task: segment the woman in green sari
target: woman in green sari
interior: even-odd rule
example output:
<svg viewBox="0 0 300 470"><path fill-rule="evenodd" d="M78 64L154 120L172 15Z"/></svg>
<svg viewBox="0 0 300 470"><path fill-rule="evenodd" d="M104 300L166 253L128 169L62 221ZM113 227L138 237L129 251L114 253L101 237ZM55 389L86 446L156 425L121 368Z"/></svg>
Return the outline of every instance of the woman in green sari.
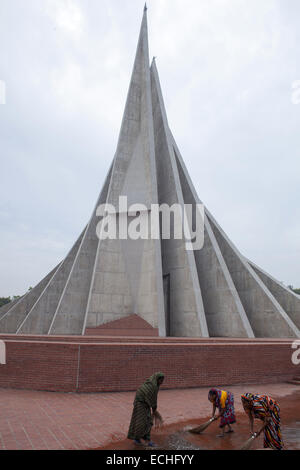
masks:
<svg viewBox="0 0 300 470"><path fill-rule="evenodd" d="M153 417L157 423L161 423L162 419L157 410L157 397L160 385L164 382L164 374L160 372L153 375L137 390L134 402L134 406L130 424L128 434L128 439L134 440L135 445L142 445L141 439L144 440L146 445L152 447L155 445L151 440L151 429L153 425Z"/></svg>

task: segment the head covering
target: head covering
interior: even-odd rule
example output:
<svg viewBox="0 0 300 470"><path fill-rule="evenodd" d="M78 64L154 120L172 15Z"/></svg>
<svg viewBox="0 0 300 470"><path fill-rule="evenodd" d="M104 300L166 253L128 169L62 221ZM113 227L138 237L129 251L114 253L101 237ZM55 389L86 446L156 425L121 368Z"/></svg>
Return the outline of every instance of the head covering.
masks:
<svg viewBox="0 0 300 470"><path fill-rule="evenodd" d="M245 393L245 394L241 396L241 398L242 402L246 404L251 405L255 397L252 393Z"/></svg>
<svg viewBox="0 0 300 470"><path fill-rule="evenodd" d="M146 381L137 391L135 400L142 401L146 402L150 407L155 409L157 406L157 396L159 389L158 379L160 378L164 378L164 374L161 372L157 372L150 377Z"/></svg>
<svg viewBox="0 0 300 470"><path fill-rule="evenodd" d="M158 372L154 374L145 382L147 383L151 382L154 386L159 386L158 384L158 380L165 377L164 373L160 372Z"/></svg>
<svg viewBox="0 0 300 470"><path fill-rule="evenodd" d="M213 395L215 395L215 397L218 397L218 390L214 388L210 389L208 394L208 398Z"/></svg>

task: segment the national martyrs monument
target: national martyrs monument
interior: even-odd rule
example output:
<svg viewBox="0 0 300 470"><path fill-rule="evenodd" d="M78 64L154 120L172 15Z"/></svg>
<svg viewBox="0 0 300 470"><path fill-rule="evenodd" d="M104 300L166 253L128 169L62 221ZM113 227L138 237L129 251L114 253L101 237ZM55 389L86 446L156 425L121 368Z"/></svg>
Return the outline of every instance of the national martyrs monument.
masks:
<svg viewBox="0 0 300 470"><path fill-rule="evenodd" d="M254 380L268 378L263 369L264 351L280 362L270 374L270 379L292 376L294 371L290 358L292 342L300 338L300 297L240 253L198 196L179 149L169 126L155 59L150 66L148 44L147 10L145 6L131 80L116 151L91 217L64 260L26 294L0 309L0 339L6 340L8 364L10 353L18 365L20 347L34 363L42 348L46 348L48 361L62 361L74 346L74 364L86 361L70 386L63 387L63 378L53 380L55 389L95 391L132 389L152 372L151 359L155 362L154 370L165 368L167 386L168 370L175 355L190 350L188 362L196 366L199 357L205 357L204 348L221 358L225 350L235 358L243 354L239 348L245 348L262 361L262 370ZM133 216L127 209L119 209L119 200L125 197L129 206L144 205L144 220L151 222L153 205L203 207L202 244L200 249L188 249L184 238L158 236L136 239L121 237L102 239L99 235L99 206L106 205L117 208L116 218L130 224ZM117 378L110 377L112 385L104 385L96 371L93 379L101 381L96 385L91 385L92 378L80 382L84 367L97 369L95 354L101 364L116 354L119 347L120 357L138 357L139 348L149 351L149 358L131 382L121 385ZM187 362L179 363L181 380L168 386L194 386L221 381L221 376L211 376L204 380L194 371L197 381L187 377L188 371ZM20 386L16 372L0 367L0 386ZM243 376L242 365L238 366L240 377L228 376L224 382L231 383L251 379L251 375ZM49 377L47 384L33 382L27 387L51 389ZM152 351L155 347L166 348L163 354ZM136 358L135 370L142 364ZM54 369L42 373L55 375ZM135 348L135 355L128 350ZM62 354L57 350L64 346ZM206 364L201 362L201 371Z"/></svg>

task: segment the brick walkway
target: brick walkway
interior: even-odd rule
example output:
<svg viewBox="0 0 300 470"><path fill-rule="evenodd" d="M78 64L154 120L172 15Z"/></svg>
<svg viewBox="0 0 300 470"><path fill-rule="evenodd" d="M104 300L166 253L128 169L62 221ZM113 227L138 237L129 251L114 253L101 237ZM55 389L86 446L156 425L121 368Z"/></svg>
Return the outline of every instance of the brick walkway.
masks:
<svg viewBox="0 0 300 470"><path fill-rule="evenodd" d="M66 449L91 449L103 446L111 442L125 439L132 410L134 392L116 393L82 394L41 392L22 390L0 389L0 449L13 450L18 449L22 450L43 449L57 450ZM167 425L208 416L210 411L207 400L207 388L180 390L162 390L159 394L159 408ZM288 384L258 385L252 385L246 386L237 386L229 387L236 397L236 412L243 410L238 396L247 391L253 391L259 393L267 393L275 398L286 396L298 390L300 386Z"/></svg>

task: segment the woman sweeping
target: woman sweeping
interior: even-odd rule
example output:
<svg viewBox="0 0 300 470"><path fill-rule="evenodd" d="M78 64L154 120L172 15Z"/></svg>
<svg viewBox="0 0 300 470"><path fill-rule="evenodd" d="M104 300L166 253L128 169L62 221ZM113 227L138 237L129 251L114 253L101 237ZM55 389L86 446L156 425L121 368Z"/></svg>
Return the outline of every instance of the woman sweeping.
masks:
<svg viewBox="0 0 300 470"><path fill-rule="evenodd" d="M277 450L281 450L283 447L280 425L280 409L278 403L270 397L265 395L254 395L250 393L241 396L242 403L245 411L249 418L250 424L250 431L253 437L258 437L264 430L264 448L269 448ZM263 425L257 434L253 432L254 419L259 419L263 421Z"/></svg>
<svg viewBox="0 0 300 470"><path fill-rule="evenodd" d="M164 382L164 374L160 372L153 375L137 390L134 402L134 407L128 433L128 439L134 440L135 445L143 445L141 439L144 440L146 445L152 447L156 445L150 440L152 439L150 435L153 424L153 417L156 425L162 424L162 419L157 410L157 397L160 385Z"/></svg>
<svg viewBox="0 0 300 470"><path fill-rule="evenodd" d="M213 408L212 417L216 419L221 418L220 424L221 432L217 437L224 437L225 428L228 427L227 433L234 432L230 425L236 422L234 407L234 398L233 393L213 388L209 392L208 397L209 401L213 404ZM219 416L215 417L217 407L219 411Z"/></svg>

